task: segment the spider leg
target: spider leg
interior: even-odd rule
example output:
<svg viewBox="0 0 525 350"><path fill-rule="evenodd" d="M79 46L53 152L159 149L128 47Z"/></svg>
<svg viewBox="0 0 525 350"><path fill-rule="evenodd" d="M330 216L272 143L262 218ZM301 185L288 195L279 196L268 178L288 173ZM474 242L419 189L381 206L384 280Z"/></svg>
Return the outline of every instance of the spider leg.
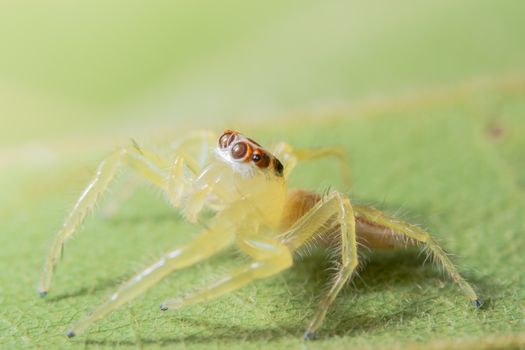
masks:
<svg viewBox="0 0 525 350"><path fill-rule="evenodd" d="M175 207L180 207L185 193L190 184L201 172L212 152L212 147L215 143L215 137L214 133L208 130L197 130L186 135L175 143L172 144L172 148L175 155L170 167L170 171L167 183L167 192L170 203ZM197 218L189 214L187 217L190 222L195 222ZM197 207L195 211L199 211Z"/></svg>
<svg viewBox="0 0 525 350"><path fill-rule="evenodd" d="M46 260L39 284L39 293L42 297L46 295L50 286L54 270L63 251L64 244L67 239L71 237L84 220L87 214L95 205L99 197L104 193L114 177L119 167L124 164L128 165L138 174L160 188L164 188L165 176L162 169L165 165L163 161L159 156L144 152L140 150L134 150L122 148L112 153L101 162L94 177L83 192L65 221L62 227L55 236L50 250Z"/></svg>
<svg viewBox="0 0 525 350"><path fill-rule="evenodd" d="M235 234L234 229L228 226L227 221L221 220L224 218L219 216L211 228L205 231L187 244L172 251L161 257L158 261L134 276L120 287L105 303L101 305L93 312L73 325L67 333L68 337L72 337L81 333L94 322L104 317L112 311L124 304L134 299L152 287L168 275L173 272L193 265L217 253L230 245Z"/></svg>
<svg viewBox="0 0 525 350"><path fill-rule="evenodd" d="M190 156L194 161L195 168L202 169L209 160L213 153L213 149L217 141L217 136L212 130L194 130L186 134L175 142L172 143L171 148L177 151L182 150L185 154Z"/></svg>
<svg viewBox="0 0 525 350"><path fill-rule="evenodd" d="M265 237L257 235L252 235L240 238L238 243L240 248L254 258L255 260L230 272L215 282L197 291L186 296L167 300L161 305L161 310L165 311L171 308L177 309L189 305L194 304L213 299L238 289L258 279L266 278L276 274L290 267L293 263L292 254L289 249L275 238Z"/></svg>
<svg viewBox="0 0 525 350"><path fill-rule="evenodd" d="M445 252L436 242L429 233L417 226L395 219L376 209L364 206L355 206L358 228L358 234L361 235L359 231L363 230L368 231L374 230L380 234L383 239L390 240L397 246L405 247L411 243L418 242L423 244L425 248L433 257L435 262L439 263L450 277L460 288L476 308L480 308L483 304L472 287L460 274Z"/></svg>
<svg viewBox="0 0 525 350"><path fill-rule="evenodd" d="M163 188L171 205L176 208L181 207L183 198L195 177L202 171L205 161L209 158L211 146L215 137L211 131L205 130L198 130L200 131L191 132L172 144L166 157L172 159L170 162L155 153L142 148L133 140L133 145L135 150L147 159L161 165L162 170L167 169L167 172ZM119 187L118 191L114 198L103 211L105 216L112 216L118 209L125 200L129 198L140 182L137 177L132 177Z"/></svg>
<svg viewBox="0 0 525 350"><path fill-rule="evenodd" d="M193 186L198 178L203 175L204 167L212 153L212 147L215 143L215 137L214 133L208 130L199 130L190 133L172 145L174 156L169 168L169 173L167 181L167 193L169 202L176 208L181 206L184 198L188 193L188 189L191 189L191 195L187 199L183 213L186 219L191 223L196 223L198 214L204 206L209 195L214 187L210 185L215 181L208 181L206 187L198 186Z"/></svg>
<svg viewBox="0 0 525 350"><path fill-rule="evenodd" d="M171 205L176 208L181 206L183 197L190 185L197 170L192 168L193 160L189 157L185 158L182 154L178 154L174 159L169 169L169 174L167 180L167 193L168 199ZM185 175L185 171L186 167L190 169L192 173L192 178L187 178Z"/></svg>
<svg viewBox="0 0 525 350"><path fill-rule="evenodd" d="M336 223L339 227L341 263L340 268L330 288L322 300L318 310L311 321L304 335L305 340L312 339L316 331L321 325L329 308L346 282L350 279L354 271L358 264L357 247L355 225L355 219L353 209L349 199L337 192L333 192L318 203L297 222L285 236L284 242L294 251L304 244L316 234L322 233L321 229L329 227ZM335 221L331 220L335 217Z"/></svg>
<svg viewBox="0 0 525 350"><path fill-rule="evenodd" d="M340 165L340 171L341 177L345 186L350 187L351 185L351 172L347 153L343 147L337 146L325 147L308 149L304 148L298 148L294 149L291 145L281 142L274 148L273 153L279 160L283 162L284 168L284 175L287 177L291 173L298 163L300 161L305 161L314 160L326 157L333 157L337 159Z"/></svg>

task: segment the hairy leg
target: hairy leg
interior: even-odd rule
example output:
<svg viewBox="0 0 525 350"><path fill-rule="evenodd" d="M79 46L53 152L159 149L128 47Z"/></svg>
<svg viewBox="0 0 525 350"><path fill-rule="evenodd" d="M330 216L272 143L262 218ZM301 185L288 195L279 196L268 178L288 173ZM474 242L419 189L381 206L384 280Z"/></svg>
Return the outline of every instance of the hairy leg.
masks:
<svg viewBox="0 0 525 350"><path fill-rule="evenodd" d="M329 290L321 301L319 309L310 323L304 335L304 339L312 339L324 320L326 313L344 285L349 281L352 276L354 271L358 264L357 245L356 241L355 220L353 209L348 198L338 196L337 206L339 206L338 213L337 222L340 228L340 244L341 264Z"/></svg>
<svg viewBox="0 0 525 350"><path fill-rule="evenodd" d="M189 305L213 299L238 289L256 280L269 277L278 273L286 269L292 265L292 255L288 248L277 240L272 238L255 235L241 237L238 243L240 248L255 259L253 262L232 271L206 287L188 295L183 297L166 300L161 306L161 310L176 309Z"/></svg>
<svg viewBox="0 0 525 350"><path fill-rule="evenodd" d="M406 246L406 243L411 241L422 243L427 251L431 254L435 261L441 265L453 281L458 284L462 291L469 299L475 307L480 308L482 303L472 287L459 273L454 265L442 248L435 241L430 234L417 226L395 219L376 209L364 206L355 206L358 227L363 226L362 230L366 230L370 231L374 230L386 240L391 239L398 242L397 246ZM358 229L358 235L360 234Z"/></svg>
<svg viewBox="0 0 525 350"><path fill-rule="evenodd" d="M185 136L169 153L169 155L164 158L152 152L143 149L133 140L133 144L136 151L148 159L155 160L157 163L162 165L162 169L166 171L163 187L167 195L167 199L173 207L179 208L182 203L182 199L190 187L189 186L194 179L202 170L202 166L191 154L191 146L207 149L207 142L202 135L200 137L194 136ZM168 162L167 158L171 159Z"/></svg>
<svg viewBox="0 0 525 350"><path fill-rule="evenodd" d="M319 309L304 336L310 338L323 321L327 310L345 283L350 277L357 263L355 232L355 222L351 205L347 198L343 198L339 193L334 192L319 203L313 208L300 220L278 239L255 234L239 236L238 243L239 248L256 260L247 265L233 271L209 286L187 296L168 300L161 305L161 309L178 308L212 299L242 287L257 279L269 277L287 268L292 264L291 253L301 246L328 225L334 216L341 227L341 248L342 260L341 267L331 288L323 300Z"/></svg>
<svg viewBox="0 0 525 350"><path fill-rule="evenodd" d="M45 296L49 290L54 270L63 251L64 244L67 239L71 237L84 220L87 214L95 205L100 196L104 193L113 179L118 169L122 165L128 165L138 174L160 188L164 188L164 181L165 175L162 170L161 159L157 156L153 157L144 153L133 150L125 149L119 149L111 154L101 162L94 177L83 192L65 221L61 229L57 233L54 238L52 246L46 260L39 284L39 292L41 296Z"/></svg>
<svg viewBox="0 0 525 350"><path fill-rule="evenodd" d="M215 254L230 245L235 234L234 229L228 226L227 222L224 221L218 216L209 229L205 231L187 244L172 251L166 254L155 263L136 275L120 287L105 303L101 305L85 318L74 324L68 332L68 336L72 337L81 333L94 322L104 317L111 312L122 305L134 299L155 285L161 280L174 271L190 266L207 258Z"/></svg>
<svg viewBox="0 0 525 350"><path fill-rule="evenodd" d="M184 153L185 158L191 158L192 160L189 165L193 172L197 173L208 163L213 150L217 144L217 135L213 132L209 130L195 130L186 134L181 138L172 143L171 148L174 149L176 153Z"/></svg>
<svg viewBox="0 0 525 350"><path fill-rule="evenodd" d="M340 267L330 288L322 300L318 310L309 325L304 335L304 339L312 339L315 333L321 325L329 308L344 285L351 277L358 264L357 248L355 226L355 219L353 210L349 199L337 192L333 192L318 203L298 221L296 225L287 233L284 240L291 250L295 251L310 239L316 234L322 234L321 230L326 228L328 223L339 226L341 263Z"/></svg>

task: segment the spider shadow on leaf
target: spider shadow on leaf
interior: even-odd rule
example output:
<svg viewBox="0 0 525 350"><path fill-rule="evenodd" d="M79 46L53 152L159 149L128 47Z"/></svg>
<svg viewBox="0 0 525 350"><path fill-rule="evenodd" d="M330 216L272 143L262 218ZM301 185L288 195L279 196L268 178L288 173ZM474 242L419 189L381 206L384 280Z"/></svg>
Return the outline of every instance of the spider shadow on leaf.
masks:
<svg viewBox="0 0 525 350"><path fill-rule="evenodd" d="M121 275L117 277L106 278L96 281L89 285L84 286L72 291L58 294L56 295L51 295L46 298L46 302L57 302L68 299L83 296L94 293L101 292L107 290L111 288L115 288L123 281L127 279L133 275L131 271Z"/></svg>

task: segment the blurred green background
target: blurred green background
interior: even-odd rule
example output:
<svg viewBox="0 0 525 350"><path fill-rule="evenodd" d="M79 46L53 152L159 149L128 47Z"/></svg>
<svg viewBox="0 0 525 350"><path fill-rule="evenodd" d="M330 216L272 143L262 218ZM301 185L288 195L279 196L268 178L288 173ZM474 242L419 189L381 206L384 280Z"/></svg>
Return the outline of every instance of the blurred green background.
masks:
<svg viewBox="0 0 525 350"><path fill-rule="evenodd" d="M69 133L84 134L86 129L91 131L123 127L123 123L153 124L161 118L175 126L186 123L189 117L212 118L262 116L280 112L350 101L373 94L391 94L400 90L452 83L475 77L511 72L521 69L525 60L523 10L523 1L336 1L271 1L259 2L225 1L218 2L162 1L128 1L70 3L66 1L25 1L21 2L3 1L0 5L0 79L2 127L0 137L3 143L18 143L36 138L49 138Z"/></svg>
<svg viewBox="0 0 525 350"><path fill-rule="evenodd" d="M159 301L208 276L213 266L230 262L229 256L220 257L174 281L168 281L95 327L92 332L71 342L62 337L68 325L113 290L122 279L141 268L165 250L189 237L172 233L188 229L154 192L143 190L113 220L92 219L68 247L54 287L55 299L41 301L34 292L37 275L55 229L104 154L118 145L128 145L130 137L151 144L194 128L234 128L247 131L264 144L285 140L305 148L338 143L348 148L355 180L352 189L343 188L330 161L301 166L291 183L319 190L332 185L367 203L374 204L428 226L457 258L488 301L481 314L469 309L456 288L429 267L414 268L415 255L376 256L354 287L347 288L325 326L323 338L308 347L333 348L371 348L413 346L444 348L523 347L524 307L523 265L525 196L525 3L519 0L411 1L199 1L0 1L0 256L3 268L0 279L0 344L2 348L115 347L143 348L169 346L221 348L300 347L302 330L313 312L326 275L314 268L324 263L322 258L307 260L304 265L215 302L169 316L157 312Z"/></svg>

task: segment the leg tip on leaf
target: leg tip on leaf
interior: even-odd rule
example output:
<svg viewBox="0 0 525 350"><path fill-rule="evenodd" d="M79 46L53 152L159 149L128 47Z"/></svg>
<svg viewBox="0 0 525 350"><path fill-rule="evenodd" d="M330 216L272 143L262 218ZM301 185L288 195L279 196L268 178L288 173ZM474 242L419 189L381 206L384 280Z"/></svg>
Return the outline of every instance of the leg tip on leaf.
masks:
<svg viewBox="0 0 525 350"><path fill-rule="evenodd" d="M41 298L45 298L43 297L47 296L48 292L45 290L39 290L38 293Z"/></svg>
<svg viewBox="0 0 525 350"><path fill-rule="evenodd" d="M162 304L160 306L160 310L163 311L167 311L168 309L168 307L166 305Z"/></svg>
<svg viewBox="0 0 525 350"><path fill-rule="evenodd" d="M475 299L477 300L472 301L473 306L477 309L481 309L483 305L483 301L480 299Z"/></svg>
<svg viewBox="0 0 525 350"><path fill-rule="evenodd" d="M310 331L306 331L303 336L303 340L306 341L310 341L315 339L315 333Z"/></svg>
<svg viewBox="0 0 525 350"><path fill-rule="evenodd" d="M67 333L67 337L69 338L73 338L75 335L75 333L71 330L70 329Z"/></svg>

